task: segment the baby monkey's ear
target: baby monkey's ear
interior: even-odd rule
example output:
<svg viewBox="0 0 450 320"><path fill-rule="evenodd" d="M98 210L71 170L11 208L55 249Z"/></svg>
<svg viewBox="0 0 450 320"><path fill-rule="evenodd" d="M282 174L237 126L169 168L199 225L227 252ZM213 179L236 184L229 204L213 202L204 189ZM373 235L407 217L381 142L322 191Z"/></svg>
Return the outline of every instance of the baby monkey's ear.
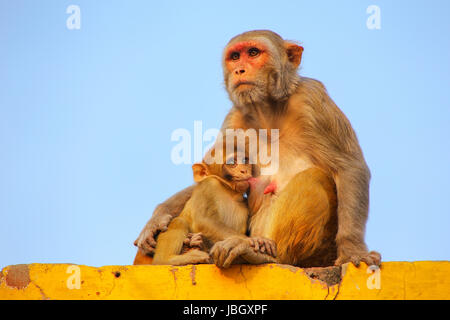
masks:
<svg viewBox="0 0 450 320"><path fill-rule="evenodd" d="M199 182L201 181L209 175L209 172L207 166L203 163L196 163L192 165L192 167L194 180L195 182Z"/></svg>

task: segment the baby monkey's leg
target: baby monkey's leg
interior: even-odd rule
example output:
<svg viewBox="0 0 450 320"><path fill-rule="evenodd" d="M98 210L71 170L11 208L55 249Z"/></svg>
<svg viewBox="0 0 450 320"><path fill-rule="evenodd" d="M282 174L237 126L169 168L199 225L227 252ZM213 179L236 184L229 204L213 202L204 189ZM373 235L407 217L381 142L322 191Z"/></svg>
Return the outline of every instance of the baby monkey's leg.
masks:
<svg viewBox="0 0 450 320"><path fill-rule="evenodd" d="M212 263L212 261L209 254L206 252L197 249L193 249L181 255L174 255L169 258L168 263L168 264L173 265L177 265L198 264L205 264Z"/></svg>
<svg viewBox="0 0 450 320"><path fill-rule="evenodd" d="M190 229L187 221L181 217L174 218L169 226L167 231L160 234L158 239L154 257L153 264L166 265L181 265L205 263L210 263L210 257L208 253L198 249L193 249L185 253L181 253L186 239L188 239L190 245L201 245L202 236L198 234L192 234L188 237Z"/></svg>
<svg viewBox="0 0 450 320"><path fill-rule="evenodd" d="M170 264L169 261L172 256L179 255L181 253L184 241L189 232L189 225L186 220L181 217L176 217L178 218L173 219L169 225L167 231L161 233L158 238L153 261L153 264Z"/></svg>

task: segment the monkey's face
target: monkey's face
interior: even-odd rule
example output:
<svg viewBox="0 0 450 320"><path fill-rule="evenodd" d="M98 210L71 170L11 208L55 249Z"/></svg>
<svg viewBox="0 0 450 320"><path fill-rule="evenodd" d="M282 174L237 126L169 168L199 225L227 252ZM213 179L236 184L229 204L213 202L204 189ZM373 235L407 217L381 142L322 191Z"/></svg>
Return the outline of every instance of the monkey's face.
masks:
<svg viewBox="0 0 450 320"><path fill-rule="evenodd" d="M284 40L278 35L270 31L251 31L240 35L232 39L224 51L223 60L224 77L225 85L231 99L235 105L243 106L247 105L260 103L265 101L286 99L291 94L295 91L298 82L297 69L300 64L303 48L293 43Z"/></svg>
<svg viewBox="0 0 450 320"><path fill-rule="evenodd" d="M231 183L235 191L242 193L244 193L248 190L249 186L248 180L252 177L252 166L249 162L248 158L245 157L239 164L236 160L236 158L232 158L226 161L222 168L223 178Z"/></svg>
<svg viewBox="0 0 450 320"><path fill-rule="evenodd" d="M265 71L270 64L270 52L267 45L262 41L252 40L246 41L239 41L230 45L225 51L224 56L224 66L225 82L226 88L233 102L240 104L246 104L254 102L259 102L263 97L267 96L266 87L266 80L264 76Z"/></svg>

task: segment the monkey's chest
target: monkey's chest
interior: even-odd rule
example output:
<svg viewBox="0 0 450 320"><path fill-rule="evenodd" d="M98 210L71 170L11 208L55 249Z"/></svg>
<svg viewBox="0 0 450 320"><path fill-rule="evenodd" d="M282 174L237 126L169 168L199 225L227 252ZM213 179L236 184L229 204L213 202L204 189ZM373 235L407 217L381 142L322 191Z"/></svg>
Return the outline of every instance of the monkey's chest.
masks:
<svg viewBox="0 0 450 320"><path fill-rule="evenodd" d="M236 231L236 232L244 234L246 232L248 223L249 211L246 202L239 200L227 195L228 196L220 196L217 200L214 205L216 214L216 218L220 220L224 225Z"/></svg>
<svg viewBox="0 0 450 320"><path fill-rule="evenodd" d="M279 146L271 146L273 151L278 149L278 158L272 152L272 161L276 160L279 162L271 165L277 169L271 175L262 175L256 179L256 182L251 185L249 197L249 206L251 214L250 224L251 234L255 236L268 236L270 231L269 228L271 216L271 207L280 194L291 180L299 173L313 167L313 163L302 149L300 144L294 144L284 140L280 136ZM267 190L268 184L274 184L275 187Z"/></svg>
<svg viewBox="0 0 450 320"><path fill-rule="evenodd" d="M280 151L280 161L279 170L275 174L271 176L271 180L276 182L277 188L274 194L279 194L285 187L289 182L292 179L299 173L308 169L312 167L313 165L306 155L302 154L286 154L285 158Z"/></svg>
<svg viewBox="0 0 450 320"><path fill-rule="evenodd" d="M236 204L227 206L226 202L225 204L226 208L224 212L225 214L222 216L223 222L225 225L242 234L245 234L247 228L249 213L247 206L243 204Z"/></svg>
<svg viewBox="0 0 450 320"><path fill-rule="evenodd" d="M258 164L262 170L260 170L261 178L266 181L275 181L277 186L274 194L280 193L293 177L294 177L299 173L313 167L313 164L308 154L304 149L304 146L301 142L301 135L295 131L288 134L280 130L280 135L278 140L272 141L268 140L265 147L262 150L267 149L271 151L266 156L260 151L258 158L259 159Z"/></svg>

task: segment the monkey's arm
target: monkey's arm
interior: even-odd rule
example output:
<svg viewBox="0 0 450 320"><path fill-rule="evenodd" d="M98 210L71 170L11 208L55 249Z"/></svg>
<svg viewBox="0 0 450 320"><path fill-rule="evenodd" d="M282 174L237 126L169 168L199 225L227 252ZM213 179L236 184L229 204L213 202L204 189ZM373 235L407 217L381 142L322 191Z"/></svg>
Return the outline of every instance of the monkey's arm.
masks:
<svg viewBox="0 0 450 320"><path fill-rule="evenodd" d="M340 265L347 262L351 262L358 266L362 260L369 265L379 265L381 262L381 255L377 252L373 251L369 252L364 240L365 230L365 225L368 217L369 201L369 190L370 170L359 161L348 167L340 170L336 173L335 178L338 200L338 230L336 238L337 250L337 256L336 265Z"/></svg>
<svg viewBox="0 0 450 320"><path fill-rule="evenodd" d="M188 221L183 218L184 212L182 215L173 219L169 226L167 231L162 233L158 236L158 240L154 255L153 264L162 265L166 264L171 265L181 265L203 263L210 263L210 258L208 253L200 250L199 248L191 250L185 253L181 253L183 243L187 236L190 229Z"/></svg>
<svg viewBox="0 0 450 320"><path fill-rule="evenodd" d="M328 95L325 88L320 82L312 80L312 92L314 96L321 99L309 105L309 111L310 120L306 132L317 132L307 138L309 144L316 146L315 151L311 152L311 156L320 167L330 170L336 184L338 203L338 230L336 238L338 249L338 258L335 263L340 264L351 261L357 266L361 260L371 264L380 264L381 256L375 252L368 252L364 239L366 221L368 216L370 171L366 163L355 132L347 118Z"/></svg>
<svg viewBox="0 0 450 320"><path fill-rule="evenodd" d="M381 255L376 252L369 252L365 243L365 229L369 208L369 186L371 174L364 157L355 133L350 123L343 113L338 110L335 115L334 122L337 124L334 131L329 135L329 150L337 150L338 152L333 159L328 160L335 165L333 174L336 186L338 202L337 215L338 213L338 229L336 237L337 251L337 256L336 265L340 265L347 262L351 262L358 266L361 261L365 262L369 265L379 265L381 262ZM330 107L336 106L329 98L329 103Z"/></svg>
<svg viewBox="0 0 450 320"><path fill-rule="evenodd" d="M166 230L169 223L174 217L178 216L183 209L186 203L190 199L195 185L193 185L175 194L164 202L158 205L154 211L151 219L147 223L134 243L134 245L141 249L147 254L153 254L156 246L156 242L155 239L158 233Z"/></svg>
<svg viewBox="0 0 450 320"><path fill-rule="evenodd" d="M365 234L365 227L368 216L369 206L369 195L370 171L366 164L362 155L348 155L345 164L340 165L334 174L334 179L336 186L338 205L337 211L338 217L338 228L336 237L337 251L337 259L334 265L340 265L349 262L359 266L360 262L364 262L369 265L379 265L381 262L381 256L378 252L374 251L369 252L364 240Z"/></svg>

